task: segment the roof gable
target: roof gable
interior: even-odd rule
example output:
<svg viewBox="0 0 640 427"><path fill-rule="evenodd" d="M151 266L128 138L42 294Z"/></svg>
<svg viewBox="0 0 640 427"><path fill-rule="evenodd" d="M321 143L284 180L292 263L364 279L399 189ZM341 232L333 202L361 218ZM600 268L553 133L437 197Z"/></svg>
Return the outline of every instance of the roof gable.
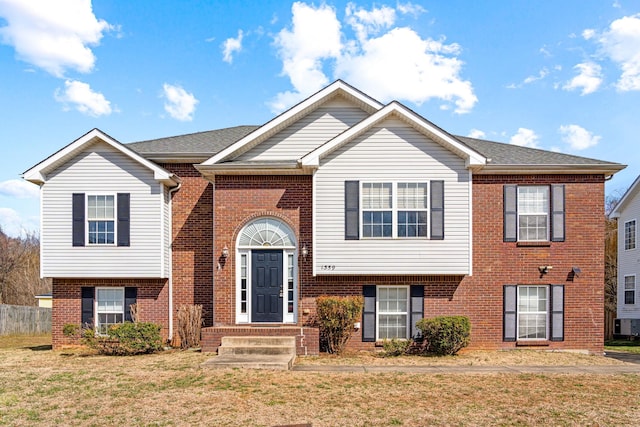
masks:
<svg viewBox="0 0 640 427"><path fill-rule="evenodd" d="M98 129L93 129L84 135L23 173L23 178L26 180L36 184L41 184L47 181L47 174L82 153L89 147L98 142L105 143L119 152L144 166L153 172L155 179L173 187L179 183L179 178L165 169L146 159L117 141Z"/></svg>
<svg viewBox="0 0 640 427"><path fill-rule="evenodd" d="M467 168L481 167L486 164L486 159L483 155L464 144L456 138L401 104L394 101L362 121L301 158L299 163L304 167L318 167L321 159L355 138L382 121L389 117L394 116L399 118L409 126L428 136L436 142L464 159Z"/></svg>
<svg viewBox="0 0 640 427"><path fill-rule="evenodd" d="M237 156L249 150L308 114L318 108L329 100L340 95L353 102L364 110L371 114L381 109L383 105L377 101L340 80L338 80L278 116L267 123L221 151L202 163L203 166L208 166L216 164Z"/></svg>
<svg viewBox="0 0 640 427"><path fill-rule="evenodd" d="M632 184L627 190L618 202L612 211L609 216L612 218L620 218L623 212L627 205L637 197L640 190L640 176L638 176Z"/></svg>

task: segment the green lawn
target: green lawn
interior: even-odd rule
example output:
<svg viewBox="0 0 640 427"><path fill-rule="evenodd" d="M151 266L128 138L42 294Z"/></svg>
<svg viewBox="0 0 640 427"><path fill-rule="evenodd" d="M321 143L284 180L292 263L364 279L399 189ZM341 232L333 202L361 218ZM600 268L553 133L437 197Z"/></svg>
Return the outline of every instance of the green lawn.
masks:
<svg viewBox="0 0 640 427"><path fill-rule="evenodd" d="M636 339L632 340L624 339L619 339L617 340L612 340L605 342L605 350L626 352L633 353L640 353L640 340Z"/></svg>

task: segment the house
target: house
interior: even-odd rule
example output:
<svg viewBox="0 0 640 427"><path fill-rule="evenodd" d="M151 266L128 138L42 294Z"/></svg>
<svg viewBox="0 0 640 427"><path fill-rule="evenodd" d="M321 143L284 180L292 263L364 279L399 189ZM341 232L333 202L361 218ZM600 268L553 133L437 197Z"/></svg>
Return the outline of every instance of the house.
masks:
<svg viewBox="0 0 640 427"><path fill-rule="evenodd" d="M214 351L223 336L254 335L295 335L299 354L316 354L320 344L314 318L316 297L323 295L363 295L365 303L362 321L355 325L350 347L369 350L384 339L414 337L416 319L440 315L468 315L472 323L472 348L503 349L522 347L603 351L603 249L604 181L625 166L621 164L452 135L396 101L384 105L344 82L338 80L261 126L242 126L123 145L98 129L92 130L24 173L24 179L42 186L42 275L53 279L53 344L56 349L70 342L61 334L64 323L91 324L99 330L130 318L128 307L135 302L141 320L161 323L166 339L177 340L175 312L183 304L202 304L204 309L203 350Z"/></svg>
<svg viewBox="0 0 640 427"><path fill-rule="evenodd" d="M618 202L609 217L617 219L618 225L618 233L617 270L618 274L617 287L617 317L615 321L614 334L621 336L640 336L640 297L638 293L638 278L640 278L640 250L637 239L637 226L640 219L640 177L638 177Z"/></svg>
<svg viewBox="0 0 640 427"><path fill-rule="evenodd" d="M38 307L43 308L52 308L52 294L50 293L47 293L43 294L35 295L35 297L38 303Z"/></svg>

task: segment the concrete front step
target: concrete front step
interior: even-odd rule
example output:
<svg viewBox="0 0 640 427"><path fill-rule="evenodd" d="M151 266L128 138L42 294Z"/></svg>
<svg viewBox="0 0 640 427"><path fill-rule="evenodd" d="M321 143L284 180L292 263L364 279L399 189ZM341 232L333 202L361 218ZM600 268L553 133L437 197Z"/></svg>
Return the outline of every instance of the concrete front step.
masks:
<svg viewBox="0 0 640 427"><path fill-rule="evenodd" d="M283 370L291 370L296 356L295 355L239 355L220 355L209 360L201 364L201 367L206 368L218 369L229 368L258 369Z"/></svg>
<svg viewBox="0 0 640 427"><path fill-rule="evenodd" d="M223 345L218 348L218 355L290 355L296 355L296 348L292 346L272 346L266 345L244 346L227 346Z"/></svg>
<svg viewBox="0 0 640 427"><path fill-rule="evenodd" d="M226 336L221 338L221 343L223 347L236 347L259 346L290 346L295 348L296 340L294 336Z"/></svg>

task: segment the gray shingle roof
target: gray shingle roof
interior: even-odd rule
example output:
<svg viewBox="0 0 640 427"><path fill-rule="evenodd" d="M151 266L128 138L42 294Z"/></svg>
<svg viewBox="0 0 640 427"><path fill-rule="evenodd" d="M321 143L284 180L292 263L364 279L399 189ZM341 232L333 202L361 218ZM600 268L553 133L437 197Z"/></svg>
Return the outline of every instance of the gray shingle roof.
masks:
<svg viewBox="0 0 640 427"><path fill-rule="evenodd" d="M163 154L167 155L174 154L178 155L201 154L213 155L250 133L260 126L238 126L234 127L195 133L130 143L127 146L143 156L154 154Z"/></svg>
<svg viewBox="0 0 640 427"><path fill-rule="evenodd" d="M158 155L167 157L173 155L177 158L192 155L201 155L212 156L260 127L247 125L163 138L130 143L126 145L143 156L151 157ZM466 137L454 136L461 142L491 160L488 164L493 166L502 165L506 166L521 165L535 166L556 165L570 165L595 166L600 165L623 166L616 163L561 153Z"/></svg>

